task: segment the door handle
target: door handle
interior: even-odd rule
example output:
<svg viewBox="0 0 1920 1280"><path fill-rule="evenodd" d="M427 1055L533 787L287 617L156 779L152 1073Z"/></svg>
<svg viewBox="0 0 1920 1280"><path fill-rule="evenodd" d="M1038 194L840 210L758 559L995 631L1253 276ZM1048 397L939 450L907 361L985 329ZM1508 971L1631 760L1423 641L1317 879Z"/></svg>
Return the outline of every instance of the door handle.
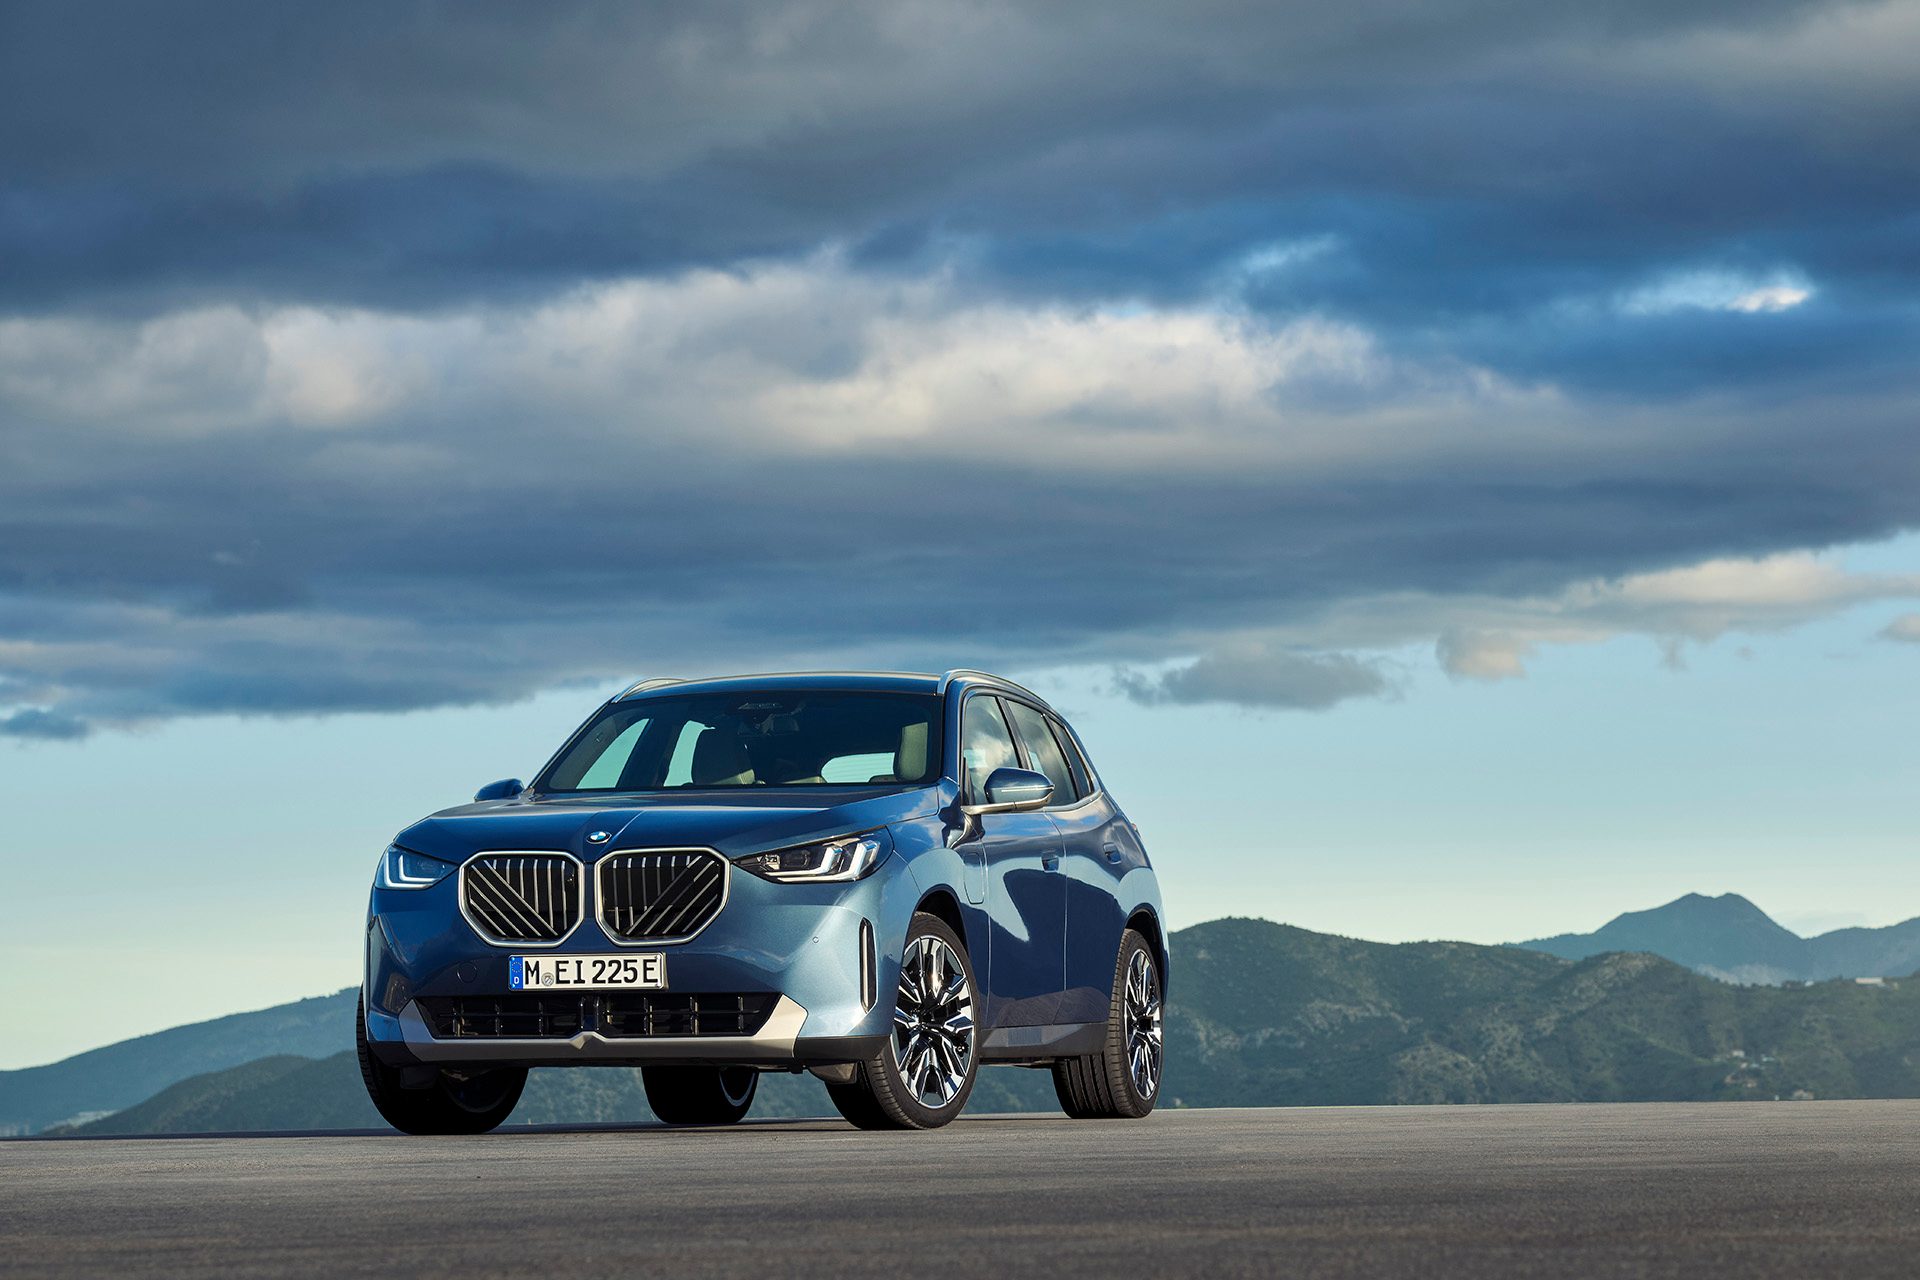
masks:
<svg viewBox="0 0 1920 1280"><path fill-rule="evenodd" d="M1123 854L1117 845L1109 845L1105 847L1105 852L1107 861L1112 864L1117 864L1123 861Z"/></svg>
<svg viewBox="0 0 1920 1280"><path fill-rule="evenodd" d="M1058 871L1061 859L1059 854L1048 854L1042 856L1042 865L1044 870L1051 871Z"/></svg>

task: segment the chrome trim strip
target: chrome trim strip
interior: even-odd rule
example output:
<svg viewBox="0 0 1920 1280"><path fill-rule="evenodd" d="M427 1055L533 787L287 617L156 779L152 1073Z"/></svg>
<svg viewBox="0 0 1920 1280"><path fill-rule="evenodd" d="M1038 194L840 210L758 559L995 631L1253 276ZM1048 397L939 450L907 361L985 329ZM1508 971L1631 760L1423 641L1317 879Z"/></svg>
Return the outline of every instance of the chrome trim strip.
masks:
<svg viewBox="0 0 1920 1280"><path fill-rule="evenodd" d="M651 677L637 681L623 691L613 701L622 701L638 693L652 689L686 682L684 678L676 677Z"/></svg>
<svg viewBox="0 0 1920 1280"><path fill-rule="evenodd" d="M1041 709L1052 712L1052 708L1042 696L1007 678L976 669L956 668L947 671L941 676L937 691L943 696L956 680L982 681L1014 692L1035 702Z"/></svg>
<svg viewBox="0 0 1920 1280"><path fill-rule="evenodd" d="M475 852L460 864L457 873L456 902L463 919L481 940L492 946L509 948L548 949L564 945L585 921L587 900L590 886L585 864L569 851L547 849L543 850L483 850ZM502 857L561 857L575 864L580 878L579 900L573 923L560 938L548 942L507 939L490 934L469 914L467 907L467 868L474 861Z"/></svg>
<svg viewBox="0 0 1920 1280"><path fill-rule="evenodd" d="M586 1030L571 1038L435 1038L416 1002L410 1001L397 1018L405 1044L418 1060L427 1063L490 1060L576 1062L584 1059L597 1061L688 1060L782 1061L792 1058L808 1010L783 993L760 1030L749 1036L689 1035L611 1038Z"/></svg>
<svg viewBox="0 0 1920 1280"><path fill-rule="evenodd" d="M877 1002L877 970L874 929L871 921L863 916L859 929L859 979L862 1012L871 1011Z"/></svg>
<svg viewBox="0 0 1920 1280"><path fill-rule="evenodd" d="M606 852L595 862L593 878L594 918L601 931L613 945L637 948L678 945L691 940L711 926L723 914L730 897L731 880L735 869L730 859L714 848L703 846L623 848ZM603 892L602 876L610 860L624 855L673 854L678 853L698 853L710 855L722 865L721 899L718 906L699 928L683 935L661 938L626 939L614 931L605 918L604 905L608 896Z"/></svg>

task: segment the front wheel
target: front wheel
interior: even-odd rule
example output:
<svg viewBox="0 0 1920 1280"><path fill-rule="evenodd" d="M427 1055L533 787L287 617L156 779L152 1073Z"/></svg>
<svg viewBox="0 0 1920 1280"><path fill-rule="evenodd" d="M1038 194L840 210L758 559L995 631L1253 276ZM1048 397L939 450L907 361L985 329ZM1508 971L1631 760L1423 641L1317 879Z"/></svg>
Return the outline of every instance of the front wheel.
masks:
<svg viewBox="0 0 1920 1280"><path fill-rule="evenodd" d="M370 1098L379 1114L394 1128L412 1135L478 1134L488 1132L504 1122L518 1103L528 1075L526 1068L503 1068L484 1070L438 1069L423 1088L402 1088L400 1070L384 1064L370 1052L365 1035L364 996L356 1009L356 1046L361 1073Z"/></svg>
<svg viewBox="0 0 1920 1280"><path fill-rule="evenodd" d="M643 1086L650 1109L661 1122L674 1125L720 1125L737 1123L748 1114L757 1090L759 1071L749 1067L658 1066L641 1068Z"/></svg>
<svg viewBox="0 0 1920 1280"><path fill-rule="evenodd" d="M1057 1096L1066 1115L1075 1118L1141 1118L1152 1112L1160 1088L1164 1054L1162 1018L1163 985L1152 948L1141 934L1130 928L1124 932L1117 959L1105 1043L1101 1052L1055 1062L1053 1072Z"/></svg>
<svg viewBox="0 0 1920 1280"><path fill-rule="evenodd" d="M876 1057L859 1065L851 1083L828 1083L829 1095L844 1117L858 1127L869 1129L929 1129L947 1124L963 1110L976 1078L975 978L963 942L945 922L928 913L915 913L909 927L896 996L892 1033Z"/></svg>

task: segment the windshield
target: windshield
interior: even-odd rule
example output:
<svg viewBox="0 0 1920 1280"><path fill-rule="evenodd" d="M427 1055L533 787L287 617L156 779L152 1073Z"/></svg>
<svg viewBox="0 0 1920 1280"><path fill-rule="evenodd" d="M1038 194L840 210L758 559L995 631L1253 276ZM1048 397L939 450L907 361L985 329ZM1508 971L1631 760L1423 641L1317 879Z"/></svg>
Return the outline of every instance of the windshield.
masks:
<svg viewBox="0 0 1920 1280"><path fill-rule="evenodd" d="M651 698L607 707L535 784L546 792L644 791L765 786L794 787L931 783L940 774L939 698L930 695L829 691L740 691Z"/></svg>

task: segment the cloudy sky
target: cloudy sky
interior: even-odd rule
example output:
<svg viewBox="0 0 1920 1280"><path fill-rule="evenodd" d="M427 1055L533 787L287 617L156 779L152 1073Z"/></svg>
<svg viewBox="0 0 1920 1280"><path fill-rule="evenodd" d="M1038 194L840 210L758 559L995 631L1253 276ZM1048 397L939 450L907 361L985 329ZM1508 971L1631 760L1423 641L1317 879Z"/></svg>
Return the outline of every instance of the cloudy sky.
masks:
<svg viewBox="0 0 1920 1280"><path fill-rule="evenodd" d="M1364 936L1508 939L1584 927L1687 891L1741 891L1802 928L1920 916L1912 713L1920 655L1920 209L1920 3L1668 0L983 5L914 0L883 5L0 4L0 719L7 954L59 978L5 994L49 1029L0 1053L13 1066L170 1022L350 983L367 870L393 828L540 760L606 688L634 675L834 665L1003 669L1057 696L1157 849L1179 923L1239 910ZM177 976L112 1030L60 1010L125 995L127 965Z"/></svg>

